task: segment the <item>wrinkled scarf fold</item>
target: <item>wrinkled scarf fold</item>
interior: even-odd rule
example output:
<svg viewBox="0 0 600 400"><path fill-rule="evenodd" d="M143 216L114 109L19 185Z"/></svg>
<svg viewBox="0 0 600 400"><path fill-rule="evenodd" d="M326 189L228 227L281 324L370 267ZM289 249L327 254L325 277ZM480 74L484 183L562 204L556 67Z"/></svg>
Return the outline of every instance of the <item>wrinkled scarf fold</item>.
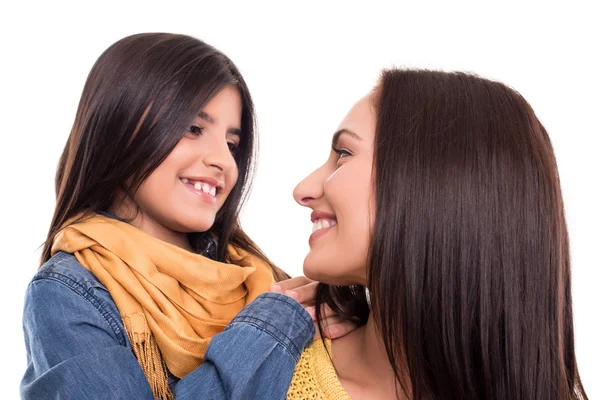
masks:
<svg viewBox="0 0 600 400"><path fill-rule="evenodd" d="M211 338L222 330L239 311L261 293L265 292L274 279L272 269L265 261L232 245L228 246L228 258L231 263L218 262L160 240L124 222L96 214L79 222L67 225L55 238L51 254L61 251L70 253L107 288L120 313L135 355L150 383L155 396L164 399L172 398L168 385L168 376L165 367L174 375L181 378L201 364Z"/></svg>

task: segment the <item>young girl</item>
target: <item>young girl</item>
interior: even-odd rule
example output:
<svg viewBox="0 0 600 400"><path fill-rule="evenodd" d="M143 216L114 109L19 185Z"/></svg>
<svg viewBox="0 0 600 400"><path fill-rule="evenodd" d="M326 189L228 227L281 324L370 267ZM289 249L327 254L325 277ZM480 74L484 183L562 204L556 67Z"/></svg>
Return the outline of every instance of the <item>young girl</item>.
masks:
<svg viewBox="0 0 600 400"><path fill-rule="evenodd" d="M209 343L245 306L287 274L273 265L239 227L238 214L252 171L255 145L253 104L245 82L234 64L215 48L188 36L158 33L133 35L116 42L101 55L88 75L73 127L58 166L56 182L57 204L42 254L42 267L29 285L25 299L24 326L28 365L21 387L22 398L192 398L283 398L299 354L314 332L310 318L298 303L282 295L265 295L237 318L209 349ZM273 322L261 316L275 304L285 308ZM301 279L297 291L305 297L315 288ZM242 367L253 369L254 374L239 374Z"/></svg>
<svg viewBox="0 0 600 400"><path fill-rule="evenodd" d="M314 227L303 269L307 277L327 283L319 288L315 312L319 314L320 304L327 303L364 326L341 339L314 343L301 357L287 399L530 399L587 399L578 373L574 347L568 238L556 163L548 135L527 102L517 93L502 84L467 74L403 70L385 70L377 88L352 108L334 135L329 160L298 185L293 195L300 205L311 208Z"/></svg>

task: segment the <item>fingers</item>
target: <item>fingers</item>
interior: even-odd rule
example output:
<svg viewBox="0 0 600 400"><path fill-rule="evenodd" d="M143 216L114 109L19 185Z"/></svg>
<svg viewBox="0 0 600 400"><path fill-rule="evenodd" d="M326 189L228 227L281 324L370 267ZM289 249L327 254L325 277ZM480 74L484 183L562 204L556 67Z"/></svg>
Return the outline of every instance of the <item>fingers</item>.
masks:
<svg viewBox="0 0 600 400"><path fill-rule="evenodd" d="M357 325L349 321L345 320L339 321L341 322L330 325L325 328L323 333L327 337L331 339L336 339L346 335L351 332L357 329Z"/></svg>
<svg viewBox="0 0 600 400"><path fill-rule="evenodd" d="M309 283L314 282L304 276L299 276L293 278L281 281L270 286L270 291L281 293L283 293L286 291L295 289L298 287L303 286Z"/></svg>
<svg viewBox="0 0 600 400"><path fill-rule="evenodd" d="M357 325L349 321L341 319L340 317L334 316L335 317L330 317L323 321L321 326L324 336L330 339L336 339L344 336L353 331L357 329ZM314 321L315 331L315 335L314 340L321 338L320 333L317 321Z"/></svg>
<svg viewBox="0 0 600 400"><path fill-rule="evenodd" d="M321 339L321 336L317 326L315 322L315 335L314 333L313 341L315 341Z"/></svg>
<svg viewBox="0 0 600 400"><path fill-rule="evenodd" d="M322 324L323 328L325 328L333 326L339 324L344 321L341 317L336 316L332 316L322 320Z"/></svg>
<svg viewBox="0 0 600 400"><path fill-rule="evenodd" d="M321 319L324 319L337 315L328 305L324 304L321 307L321 316L320 314ZM310 307L306 307L306 311L310 314L314 322L315 320L316 322L316 308L313 306L308 306Z"/></svg>
<svg viewBox="0 0 600 400"><path fill-rule="evenodd" d="M330 337L330 333L327 333L331 326L336 326L344 321L341 318L336 316L334 316L322 321L321 328L326 337ZM315 334L314 339L315 341L321 337L317 320L313 320L315 330ZM333 333L335 333L337 328L335 328ZM340 336L335 336L338 337Z"/></svg>
<svg viewBox="0 0 600 400"><path fill-rule="evenodd" d="M271 285L270 290L276 292L285 294L293 298L306 307L314 304L318 282L313 281L303 276L294 278Z"/></svg>
<svg viewBox="0 0 600 400"><path fill-rule="evenodd" d="M316 311L314 306L317 286L318 282L313 281L303 276L299 276L271 285L270 291L285 294L295 299L304 306L307 311L311 316L315 325L315 340L319 339L320 335L316 318ZM334 339L340 338L357 329L357 325L341 318L327 305L322 305L320 318L321 317L323 333L327 338Z"/></svg>
<svg viewBox="0 0 600 400"><path fill-rule="evenodd" d="M288 290L283 293L295 299L305 307L314 305L315 301L316 291L318 284L318 282L312 282L302 286L298 287L292 290Z"/></svg>
<svg viewBox="0 0 600 400"><path fill-rule="evenodd" d="M321 315L322 327L324 336L330 339L336 339L344 336L358 328L356 324L340 317L327 305L323 305L321 308ZM307 307L306 310L311 316L315 325L315 340L321 336L318 328L318 324L315 313L315 307Z"/></svg>

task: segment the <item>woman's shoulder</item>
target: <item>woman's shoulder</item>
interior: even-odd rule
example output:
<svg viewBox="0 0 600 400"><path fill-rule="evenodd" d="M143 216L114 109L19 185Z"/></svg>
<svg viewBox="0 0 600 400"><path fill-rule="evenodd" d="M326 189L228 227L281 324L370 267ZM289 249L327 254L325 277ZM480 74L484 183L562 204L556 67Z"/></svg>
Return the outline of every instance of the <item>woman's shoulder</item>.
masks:
<svg viewBox="0 0 600 400"><path fill-rule="evenodd" d="M322 399L328 399L351 400L347 393L343 388L339 380L331 359L331 340L327 339L323 340L319 339L314 341L312 345L306 348L297 364L287 396L287 400L293 400L309 398Z"/></svg>

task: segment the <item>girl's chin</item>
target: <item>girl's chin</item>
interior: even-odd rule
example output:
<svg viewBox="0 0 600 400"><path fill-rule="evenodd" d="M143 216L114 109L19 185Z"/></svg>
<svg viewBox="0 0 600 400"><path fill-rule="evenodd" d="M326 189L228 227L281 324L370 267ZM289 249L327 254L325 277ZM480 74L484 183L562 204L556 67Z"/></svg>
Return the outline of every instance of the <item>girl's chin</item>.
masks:
<svg viewBox="0 0 600 400"><path fill-rule="evenodd" d="M203 218L196 215L197 216L192 217L192 216L180 218L177 222L180 227L177 231L189 233L201 232L205 232L211 229L214 224L215 219L214 216L207 216Z"/></svg>

